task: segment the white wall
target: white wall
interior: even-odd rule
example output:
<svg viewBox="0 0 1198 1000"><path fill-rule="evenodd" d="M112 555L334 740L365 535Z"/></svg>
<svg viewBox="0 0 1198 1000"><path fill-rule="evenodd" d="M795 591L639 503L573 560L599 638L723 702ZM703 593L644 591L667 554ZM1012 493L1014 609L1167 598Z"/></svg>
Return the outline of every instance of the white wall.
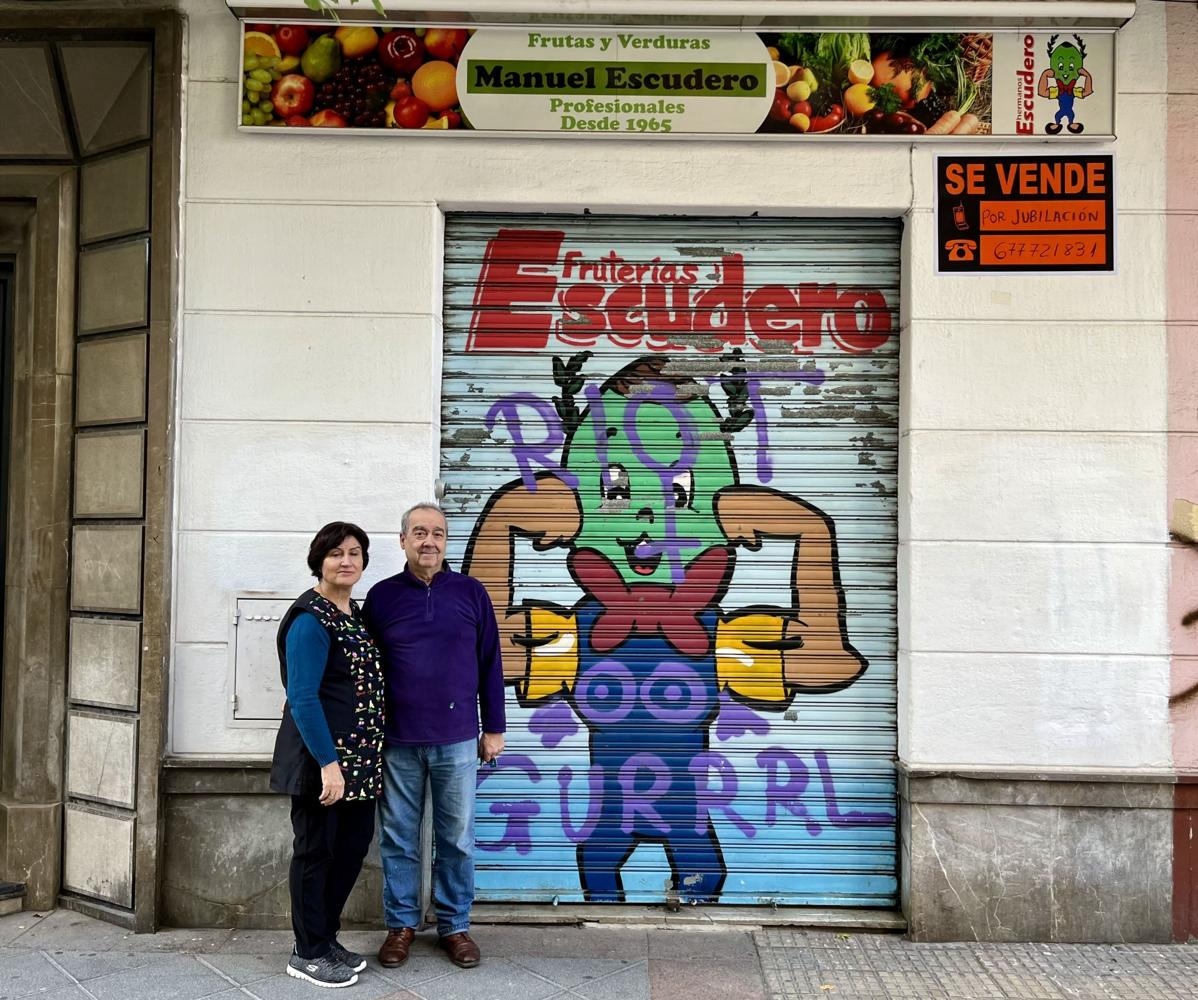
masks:
<svg viewBox="0 0 1198 1000"><path fill-rule="evenodd" d="M950 278L933 274L933 150L892 144L496 140L477 137L352 136L315 130L276 135L236 134L238 26L218 0L191 0L183 213L185 243L177 453L177 550L171 749L180 754L266 753L271 730L228 728L227 595L239 589L299 592L310 533L334 516L359 520L378 543L366 583L398 568L397 519L404 505L431 495L438 457L441 212L461 209L899 215L908 219L905 259L900 565L900 756L913 764L1083 768L1158 768L1170 765L1167 716L1164 203L1164 15L1160 4L1146 3L1120 37L1118 188L1120 267L1118 276Z"/></svg>

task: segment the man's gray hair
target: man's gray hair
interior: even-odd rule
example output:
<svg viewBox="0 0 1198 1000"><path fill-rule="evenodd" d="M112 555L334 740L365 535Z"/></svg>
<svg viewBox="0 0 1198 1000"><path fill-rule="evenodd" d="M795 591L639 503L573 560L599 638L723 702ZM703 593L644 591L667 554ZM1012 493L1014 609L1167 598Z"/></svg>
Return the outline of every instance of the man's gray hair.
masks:
<svg viewBox="0 0 1198 1000"><path fill-rule="evenodd" d="M441 514L444 519L446 513L439 505L433 502L420 502L407 509L403 514L401 520L401 533L405 535L408 531L409 523L411 514L418 510L430 510L435 511Z"/></svg>

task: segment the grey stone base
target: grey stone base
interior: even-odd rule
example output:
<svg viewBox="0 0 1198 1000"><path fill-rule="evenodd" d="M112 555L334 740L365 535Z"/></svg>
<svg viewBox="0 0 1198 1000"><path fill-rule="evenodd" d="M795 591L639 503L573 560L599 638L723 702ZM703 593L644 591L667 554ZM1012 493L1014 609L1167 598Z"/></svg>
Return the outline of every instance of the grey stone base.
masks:
<svg viewBox="0 0 1198 1000"><path fill-rule="evenodd" d="M0 876L25 884L24 905L30 909L49 909L55 905L60 883L62 829L62 806L58 803L20 803L0 798Z"/></svg>
<svg viewBox="0 0 1198 1000"><path fill-rule="evenodd" d="M292 839L289 797L270 793L266 767L168 767L165 772L165 829L160 923L178 927L230 927L250 929L290 928L288 878ZM345 927L381 927L382 874L375 841L342 917Z"/></svg>
<svg viewBox="0 0 1198 1000"><path fill-rule="evenodd" d="M1173 778L1058 774L1014 775L995 772L921 771L899 766L902 903L911 938L918 941L1165 942L1171 940Z"/></svg>

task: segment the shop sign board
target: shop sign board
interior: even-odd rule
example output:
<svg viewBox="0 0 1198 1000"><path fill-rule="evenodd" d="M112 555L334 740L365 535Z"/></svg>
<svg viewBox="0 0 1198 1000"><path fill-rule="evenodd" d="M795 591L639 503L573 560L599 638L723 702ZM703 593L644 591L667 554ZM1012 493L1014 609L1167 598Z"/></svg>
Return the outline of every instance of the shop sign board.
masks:
<svg viewBox="0 0 1198 1000"><path fill-rule="evenodd" d="M1115 268L1115 232L1113 155L990 156L938 156L936 162L936 210L937 270L938 274L1112 272Z"/></svg>
<svg viewBox="0 0 1198 1000"><path fill-rule="evenodd" d="M256 23L244 25L240 124L247 131L280 126L389 130L394 134L479 133L494 135L672 137L767 137L780 140L849 139L956 140L988 137L1067 140L1114 135L1114 32L1070 34L1019 31L931 33L677 31L656 29L480 28Z"/></svg>

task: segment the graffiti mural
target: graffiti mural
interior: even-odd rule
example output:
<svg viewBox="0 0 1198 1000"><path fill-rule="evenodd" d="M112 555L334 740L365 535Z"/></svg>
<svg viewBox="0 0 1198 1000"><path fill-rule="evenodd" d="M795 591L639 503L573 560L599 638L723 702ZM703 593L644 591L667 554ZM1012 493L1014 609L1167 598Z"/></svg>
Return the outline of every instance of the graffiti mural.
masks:
<svg viewBox="0 0 1198 1000"><path fill-rule="evenodd" d="M809 461L796 421L782 419L778 399L820 400L820 414L838 426L810 434L809 450L846 442L856 463L852 478L886 523L894 507L877 465L893 461L861 422L878 421L878 399L837 400L840 359L879 352L868 364L890 366L889 309L881 290L846 288L831 295L873 308L831 307L828 320L800 314L797 283L787 346L817 363L751 356L753 328L767 329L761 307L745 307L762 289L745 286L745 255L725 253L711 266L652 260L620 283L614 259L601 275L557 232L547 240L520 238L538 264L555 255L568 284L547 294L543 271L531 296L514 290L536 273L513 255L510 229L488 241L475 277L471 317L457 324L474 371L494 370L448 404L449 441L474 440L468 455L447 449L443 463L453 533L463 534L462 569L484 582L497 610L511 703L509 747L498 768L480 771L479 844L481 897L619 902L659 899L681 903L866 900L886 897L893 879L893 776L876 760L854 760L853 730L887 721L893 695L892 648L877 658L853 635L852 618L868 643L890 612L890 596L867 595L881 607L849 609L836 520L792 485L795 461ZM686 276L688 333L703 326L704 340L692 341L657 324L618 338L611 315L569 325L578 301L648 304ZM824 494L844 473L815 464L810 484ZM842 699L821 719L817 705L839 694ZM694 308L705 298L719 301L708 314ZM885 576L890 570L875 565L857 572ZM562 318L542 325L556 303Z"/></svg>

